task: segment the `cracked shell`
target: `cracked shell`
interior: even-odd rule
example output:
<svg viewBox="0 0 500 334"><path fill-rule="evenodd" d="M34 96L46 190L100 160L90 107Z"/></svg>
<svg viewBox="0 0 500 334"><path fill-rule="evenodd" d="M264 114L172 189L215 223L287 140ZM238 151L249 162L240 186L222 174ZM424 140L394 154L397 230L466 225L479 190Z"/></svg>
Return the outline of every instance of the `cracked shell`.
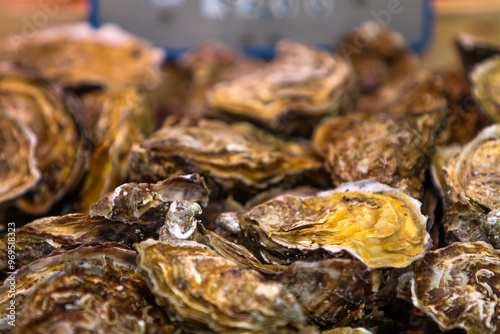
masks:
<svg viewBox="0 0 500 334"><path fill-rule="evenodd" d="M456 328L464 329L468 334L493 333L499 329L500 312L498 308L498 304L500 285L500 251L494 249L486 243L480 241L473 243L455 243L449 246L430 252L422 259L415 263L414 275L411 280L412 300L413 304L436 322L442 330L450 330Z"/></svg>
<svg viewBox="0 0 500 334"><path fill-rule="evenodd" d="M246 239L253 240L256 255L265 261L267 257L271 258L272 254L277 254L271 262L289 262L295 257L304 258L309 251L322 250L334 255L344 251L359 259L371 268L382 268L386 267L403 268L422 257L432 244L426 229L427 218L420 211L421 203L398 190L371 180L347 183L334 190L319 193L315 196L303 199L292 196L279 197L251 209L242 217L242 228L247 235Z"/></svg>
<svg viewBox="0 0 500 334"><path fill-rule="evenodd" d="M356 85L354 78L354 73L350 63L341 57L302 43L289 40L278 42L276 48L277 56L268 66L251 74L242 76L233 80L219 83L212 88L207 94L207 100L210 107L219 110L222 117L226 117L230 120L247 120L281 133L289 134L300 130L301 134L307 135L317 121L328 115L335 115L349 108Z"/></svg>

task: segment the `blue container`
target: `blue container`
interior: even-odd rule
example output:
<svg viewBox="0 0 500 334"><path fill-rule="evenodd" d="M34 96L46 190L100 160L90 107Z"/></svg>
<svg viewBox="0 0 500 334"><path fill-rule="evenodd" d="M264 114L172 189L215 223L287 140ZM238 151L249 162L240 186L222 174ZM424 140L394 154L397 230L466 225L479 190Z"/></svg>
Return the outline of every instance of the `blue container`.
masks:
<svg viewBox="0 0 500 334"><path fill-rule="evenodd" d="M209 40L217 40L234 47L239 47L251 55L267 58L272 57L274 43L283 38L293 38L317 45L334 46L348 30L368 20L375 20L400 32L417 52L423 51L430 44L433 28L433 19L432 0L238 0L89 0L91 5L89 20L96 27L103 23L113 22L125 29L158 45L166 48L169 59L173 59L188 49Z"/></svg>

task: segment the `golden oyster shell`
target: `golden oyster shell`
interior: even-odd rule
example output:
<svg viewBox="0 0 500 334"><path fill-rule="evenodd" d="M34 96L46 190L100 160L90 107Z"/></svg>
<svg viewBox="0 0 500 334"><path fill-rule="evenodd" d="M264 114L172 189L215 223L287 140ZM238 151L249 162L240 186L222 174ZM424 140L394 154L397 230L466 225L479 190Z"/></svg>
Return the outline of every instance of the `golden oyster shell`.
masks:
<svg viewBox="0 0 500 334"><path fill-rule="evenodd" d="M495 122L500 122L500 110L499 105L500 101L498 97L500 93L498 81L500 81L500 55L495 55L476 65L470 74L470 78L472 82L472 93L474 97L478 102L482 110L489 118Z"/></svg>
<svg viewBox="0 0 500 334"><path fill-rule="evenodd" d="M283 196L254 207L242 217L242 229L247 233L246 238L257 243L258 253L265 254L259 256L270 259L274 252L273 261L279 261L280 256L286 263L291 261L294 249L304 253L321 249L331 254L335 254L345 251L365 263L369 268L382 268L386 267L403 268L422 257L431 245L430 237L426 230L427 218L420 213L421 203L398 190L371 180L347 183L334 190L319 193L315 196L303 200L293 196ZM257 234L260 238L255 240Z"/></svg>
<svg viewBox="0 0 500 334"><path fill-rule="evenodd" d="M445 168L446 178L452 201L467 205L470 203L473 206L478 204L491 210L500 209L500 185L498 181L500 177L500 124L494 124L484 129L470 142L461 150L460 154L450 161Z"/></svg>
<svg viewBox="0 0 500 334"><path fill-rule="evenodd" d="M335 115L350 107L355 86L352 67L343 58L301 43L287 40L278 43L276 47L277 57L265 68L229 81L222 82L214 86L207 94L207 100L210 107L219 110L222 117L226 117L230 120L247 120L277 132L289 134L298 131L302 134L307 134L318 120L328 115Z"/></svg>
<svg viewBox="0 0 500 334"><path fill-rule="evenodd" d="M245 188L245 193L235 193L235 195L247 196L259 190L282 183L292 185L309 179L316 183L323 183L321 162L311 151L301 144L276 138L248 123L238 122L229 125L221 121L202 120L195 126L178 126L165 127L154 133L143 142L132 146L129 163L132 179L139 180L156 181L175 175L197 172L204 177L212 192L227 192Z"/></svg>
<svg viewBox="0 0 500 334"><path fill-rule="evenodd" d="M6 134L2 136L6 139L10 131L22 131L19 127L25 129L18 138L19 142L24 141L27 146L13 153L14 156L7 159L2 159L2 179L13 173L11 169L13 161L19 161L20 166L15 166L15 173L26 173L20 178L27 178L29 187L23 186L22 191L18 188L16 200L12 193L15 189L4 188L8 181L3 182L0 198L7 199L15 199L15 204L23 211L33 214L44 214L59 200L76 186L82 177L86 154L83 147L83 138L75 118L80 112L77 107L76 101L64 93L62 87L55 83L47 80L38 72L10 62L1 62L0 67L0 107L7 123L9 119L15 119L19 125L13 125L10 130L1 130ZM30 150L35 154L34 160L29 160ZM16 147L15 140L12 147L7 149L10 150Z"/></svg>
<svg viewBox="0 0 500 334"><path fill-rule="evenodd" d="M93 86L120 88L130 86L142 86L148 89L152 88L160 81L159 74L159 67L164 56L163 51L158 48L153 48L151 44L132 35L111 24L104 25L97 29L91 27L89 23L75 23L48 28L34 33L29 39L20 37L11 41L9 49L3 51L2 59L11 59L24 64L37 67L51 78L59 81L66 87Z"/></svg>
<svg viewBox="0 0 500 334"><path fill-rule="evenodd" d="M222 257L202 245L187 245L177 246L154 240L148 240L137 244L139 273L156 297L157 302L165 307L184 329L195 331L226 333L260 333L264 332L281 333L316 333L314 329L305 325L306 318L300 305L292 294L279 283L264 281L262 275L253 270L242 268L233 262Z"/></svg>
<svg viewBox="0 0 500 334"><path fill-rule="evenodd" d="M128 153L132 144L142 139L153 131L152 113L144 93L135 88L129 88L118 91L98 91L83 95L90 123L89 127L94 145L95 146L88 163L89 169L81 193L81 210L85 211L107 192L124 183L128 176Z"/></svg>
<svg viewBox="0 0 500 334"><path fill-rule="evenodd" d="M455 243L449 246L430 252L422 259L415 263L414 275L411 281L412 300L413 304L434 320L442 330L450 330L454 328L464 329L468 334L491 333L498 331L500 313L497 306L499 297L500 252L484 242L476 242L474 243Z"/></svg>

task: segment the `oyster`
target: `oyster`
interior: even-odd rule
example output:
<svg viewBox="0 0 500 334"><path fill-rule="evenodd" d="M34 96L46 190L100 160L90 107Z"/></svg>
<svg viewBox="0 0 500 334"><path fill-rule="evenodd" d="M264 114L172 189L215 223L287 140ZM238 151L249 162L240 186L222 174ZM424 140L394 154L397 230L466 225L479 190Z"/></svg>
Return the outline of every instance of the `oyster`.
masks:
<svg viewBox="0 0 500 334"><path fill-rule="evenodd" d="M402 190L413 197L420 198L423 194L423 183L426 169L429 165L434 146L434 138L436 134L432 125L428 126L422 122L417 123L410 121L407 117L402 115L377 114L367 115L360 112L340 117L328 119L319 124L315 130L313 138L313 148L325 157L325 163L334 184L371 178Z"/></svg>
<svg viewBox="0 0 500 334"><path fill-rule="evenodd" d="M414 275L411 281L411 288L413 304L434 320L442 330L449 330L455 328L462 328L470 334L481 333L492 333L498 330L500 314L497 306L499 297L499 284L498 277L500 270L500 252L483 242L458 243L430 252L422 259L416 262L414 268Z"/></svg>
<svg viewBox="0 0 500 334"><path fill-rule="evenodd" d="M13 157L4 156L0 161L3 181L0 197L4 200L12 199L21 210L33 214L44 214L59 200L76 186L82 176L85 159L84 142L75 118L79 113L75 100L65 94L60 86L43 78L39 72L8 62L1 62L0 67L0 106L4 125L13 124L9 130L3 129L3 138L7 139L10 132L15 131L19 132L19 137L8 139L12 146L8 150L14 149L23 143L21 148L12 153ZM19 187L7 188L3 187L16 179L26 179L27 183L19 184ZM18 161L21 165L12 166L13 161Z"/></svg>
<svg viewBox="0 0 500 334"><path fill-rule="evenodd" d="M97 86L118 89L131 86L141 86L150 89L160 82L159 68L164 56L163 52L158 48L153 48L150 43L133 36L114 25L106 24L97 29L92 28L89 23L77 23L53 27L36 32L28 39L21 37L14 37L10 42L11 50L4 50L3 58L10 59L39 68L51 78L60 81L65 87Z"/></svg>
<svg viewBox="0 0 500 334"><path fill-rule="evenodd" d="M265 68L229 81L225 81L217 84L206 95L209 106L220 111L221 116L229 120L247 120L277 132L286 134L297 133L307 136L315 123L325 116L337 114L349 108L352 101L351 97L356 87L353 77L353 71L349 63L340 57L301 43L286 40L279 42L276 47L277 57Z"/></svg>
<svg viewBox="0 0 500 334"><path fill-rule="evenodd" d="M95 147L89 161L89 173L86 178L81 193L82 202L80 210L85 211L107 192L124 183L128 176L128 154L131 144L144 138L152 132L152 113L146 100L146 95L135 88L128 88L117 92L101 91L85 94L84 98L91 123L88 128L92 130L91 137Z"/></svg>
<svg viewBox="0 0 500 334"><path fill-rule="evenodd" d="M160 129L143 142L132 146L129 163L132 178L136 180L155 181L175 175L197 172L204 177L213 196L233 190L235 198L245 197L259 190L280 184L293 185L307 180L324 185L326 183L322 173L322 163L312 152L303 145L290 141L281 140L247 123L234 123L230 125L220 121L201 120L197 126L185 126L179 125Z"/></svg>
<svg viewBox="0 0 500 334"><path fill-rule="evenodd" d="M398 190L371 180L357 182L346 183L334 190L319 193L313 197L302 199L292 196L279 197L253 208L242 216L240 222L242 230L240 242L247 245L259 259L266 263L289 263L294 259L313 257L313 251L326 251L330 257L345 251L365 263L371 268L382 268L386 267L403 268L422 256L431 245L430 237L426 230L427 218L420 213L421 203Z"/></svg>
<svg viewBox="0 0 500 334"><path fill-rule="evenodd" d="M259 332L290 333L294 332L311 333L317 332L305 324L306 318L300 305L291 293L278 283L264 281L262 276L254 270L242 268L235 263L218 255L206 247L199 244L170 245L160 241L148 240L137 244L139 273L156 297L158 303L166 307L172 316L185 330L222 333L248 333Z"/></svg>
<svg viewBox="0 0 500 334"><path fill-rule="evenodd" d="M455 40L455 44L459 51L460 56L466 72L470 72L475 65L492 56L500 54L500 45L489 41L485 39L479 38L463 32L457 35Z"/></svg>
<svg viewBox="0 0 500 334"><path fill-rule="evenodd" d="M473 85L472 93L474 97L478 102L483 112L494 122L500 122L500 110L498 97L499 95L499 86L497 82L500 80L500 55L495 55L482 62L475 66L470 74L470 78Z"/></svg>
<svg viewBox="0 0 500 334"><path fill-rule="evenodd" d="M359 79L361 93L366 94L374 92L386 82L398 76L407 74L415 70L418 62L416 55L412 51L402 36L397 32L388 28L381 24L374 21L369 21L357 27L350 32L341 40L337 46L338 54L350 60Z"/></svg>
<svg viewBox="0 0 500 334"><path fill-rule="evenodd" d="M454 202L458 202L465 205L480 205L490 210L496 209L500 209L500 185L498 181L500 178L500 124L495 124L484 129L470 142L463 148L459 155L454 158L445 168L446 176L446 181L449 187L451 197Z"/></svg>
<svg viewBox="0 0 500 334"><path fill-rule="evenodd" d="M20 269L10 276L0 289L0 300L2 319L6 318L9 313L7 306L14 302L17 315L13 333L42 333L58 331L84 332L93 331L111 333L121 333L125 331L133 333L151 333L160 332L171 333L174 329L164 311L154 303L154 299L144 282L140 280L135 271L135 252L117 244L82 246L72 250L42 259ZM6 333L11 331L11 326L2 321L0 331ZM15 292L9 291L11 279L15 280Z"/></svg>
<svg viewBox="0 0 500 334"><path fill-rule="evenodd" d="M372 332L364 328L360 327L354 327L356 328L350 327L341 327L333 329L329 330L323 331L320 333L325 334L372 334Z"/></svg>

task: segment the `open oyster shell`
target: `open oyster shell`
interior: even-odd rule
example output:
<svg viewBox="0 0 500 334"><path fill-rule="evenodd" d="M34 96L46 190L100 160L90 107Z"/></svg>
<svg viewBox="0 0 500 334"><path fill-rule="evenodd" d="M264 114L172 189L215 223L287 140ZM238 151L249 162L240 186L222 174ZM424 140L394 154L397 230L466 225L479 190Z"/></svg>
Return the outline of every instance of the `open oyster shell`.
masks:
<svg viewBox="0 0 500 334"><path fill-rule="evenodd" d="M132 144L142 139L153 131L152 114L144 93L136 88L130 88L117 91L101 91L93 92L84 95L84 101L86 105L89 122L89 129L91 129L91 137L94 144L94 148L89 160L89 172L85 180L81 194L81 210L85 211L107 192L124 183L128 176L128 153Z"/></svg>
<svg viewBox="0 0 500 334"><path fill-rule="evenodd" d="M233 262L222 257L202 245L171 245L160 241L148 240L137 244L139 273L156 297L157 302L167 308L172 318L189 331L198 331L224 333L260 333L264 332L283 333L318 333L315 329L305 325L306 318L300 305L291 293L278 283L264 281L262 276L254 270L242 268Z"/></svg>
<svg viewBox="0 0 500 334"><path fill-rule="evenodd" d="M144 282L135 273L135 252L117 244L107 244L105 245L87 245L42 259L20 269L10 276L0 288L0 302L3 320L10 314L7 307L14 301L17 317L13 329L7 322L1 321L0 332L5 333L21 333L74 332L99 330L108 333L123 333L124 330L131 333L155 333L159 331L171 334L174 329L164 311L154 303L154 299ZM11 280L15 280L15 292L10 291Z"/></svg>
<svg viewBox="0 0 500 334"><path fill-rule="evenodd" d="M325 165L329 171L334 184L371 178L399 189L416 198L420 198L423 194L423 184L425 171L430 162L430 158L434 148L434 140L436 133L434 126L428 126L423 122L413 122L403 115L392 115L379 113L368 115L361 113L352 114L325 120L316 127L313 139L313 148L325 157Z"/></svg>
<svg viewBox="0 0 500 334"><path fill-rule="evenodd" d="M480 205L490 210L500 209L500 185L498 181L500 178L500 124L494 124L484 129L470 142L461 150L460 154L450 161L445 168L446 176L446 182L449 188L452 201L467 205Z"/></svg>
<svg viewBox="0 0 500 334"><path fill-rule="evenodd" d="M247 120L277 132L288 134L295 132L304 135L308 134L316 122L325 116L337 114L350 107L352 96L356 87L351 65L341 57L313 47L297 42L286 40L278 43L276 47L277 56L267 67L229 81L222 82L214 86L207 94L207 100L210 107L219 110L221 115L229 120Z"/></svg>
<svg viewBox="0 0 500 334"><path fill-rule="evenodd" d="M293 185L307 180L318 185L327 183L322 173L322 163L309 149L298 143L279 139L248 123L234 123L229 125L221 121L202 120L195 126L186 126L180 125L162 128L141 143L132 146L129 163L132 178L136 180L155 181L175 175L196 172L204 177L213 195L232 191L236 197L244 197L263 189L280 184Z"/></svg>
<svg viewBox="0 0 500 334"><path fill-rule="evenodd" d="M116 89L132 86L141 86L151 90L160 80L159 69L165 53L159 48L153 48L149 42L140 39L122 30L116 25L106 24L97 29L91 27L90 23L75 23L48 28L34 33L28 38L21 36L12 37L9 44L10 48L2 52L1 59L11 59L21 63L37 67L51 78L59 81L66 87L96 86L109 87Z"/></svg>
<svg viewBox="0 0 500 334"><path fill-rule="evenodd" d="M442 330L449 330L455 328L463 328L468 334L491 333L498 331L500 314L497 306L499 297L500 284L498 278L500 274L500 252L483 242L458 243L430 252L422 259L416 262L414 268L414 275L411 281L412 300L413 304L434 320Z"/></svg>
<svg viewBox="0 0 500 334"><path fill-rule="evenodd" d="M500 109L499 104L500 102L498 97L500 93L498 81L500 81L500 55L496 55L489 58L475 66L470 74L470 78L473 85L472 93L486 115L495 122L500 122Z"/></svg>
<svg viewBox="0 0 500 334"><path fill-rule="evenodd" d="M4 200L15 200L15 204L23 211L33 214L44 214L63 196L74 188L82 177L86 154L84 150L84 141L76 120L80 112L75 100L65 94L61 86L44 78L38 71L9 62L0 62L0 108L2 112L2 125L13 124L9 129L2 129L3 136L10 146L7 150L14 156L6 156L0 161L2 184L0 197ZM27 179L16 187L4 187L15 180ZM17 139L7 136L15 130L19 135ZM14 161L20 162L19 166L13 165ZM12 152L16 147L20 149Z"/></svg>
<svg viewBox="0 0 500 334"><path fill-rule="evenodd" d="M421 203L398 190L371 180L347 183L334 190L319 193L313 197L302 199L292 196L283 196L256 206L242 216L241 223L244 236L241 242L246 243L262 261L274 263L288 263L294 259L307 257L307 253L322 250L332 255L345 251L365 263L371 268L393 267L398 268L405 267L424 255L426 251L431 245L430 237L426 230L427 218L420 213Z"/></svg>

